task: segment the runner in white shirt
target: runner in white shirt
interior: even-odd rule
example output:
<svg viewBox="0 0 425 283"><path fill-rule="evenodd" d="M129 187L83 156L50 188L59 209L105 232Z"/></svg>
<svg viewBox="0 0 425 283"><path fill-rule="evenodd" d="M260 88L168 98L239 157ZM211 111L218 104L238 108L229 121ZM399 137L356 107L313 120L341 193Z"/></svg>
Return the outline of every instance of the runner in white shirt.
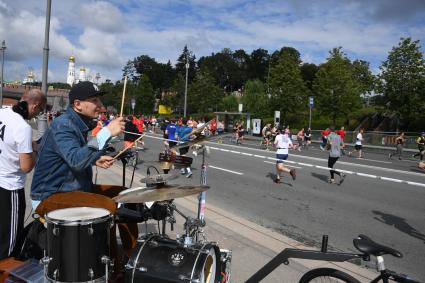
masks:
<svg viewBox="0 0 425 283"><path fill-rule="evenodd" d="M46 99L42 92L38 89L32 89L23 95L22 100L12 108L8 108L0 109L0 212L0 260L11 255L16 245L24 225L25 205L25 194L24 189L26 173L30 172L33 168L35 164L36 155L33 150L32 133L31 126L24 120L33 118L44 109L46 103Z"/></svg>
<svg viewBox="0 0 425 283"><path fill-rule="evenodd" d="M288 159L289 148L293 148L293 145L291 140L289 136L288 137L289 130L285 129L282 134L282 130L280 130L278 135L277 135L275 139L274 144L277 149L276 154L277 161L276 166L276 179L274 180L277 184L281 182L281 174L282 172L286 172L290 174L291 175L293 180L297 179L296 178L296 173L295 169L290 169L284 166L282 161Z"/></svg>
<svg viewBox="0 0 425 283"><path fill-rule="evenodd" d="M355 145L355 151L359 152L358 153L358 158L363 158L362 152L362 148L363 136L364 130L362 129L360 129L358 134L357 135ZM349 153L349 156L353 155L352 154L351 150Z"/></svg>

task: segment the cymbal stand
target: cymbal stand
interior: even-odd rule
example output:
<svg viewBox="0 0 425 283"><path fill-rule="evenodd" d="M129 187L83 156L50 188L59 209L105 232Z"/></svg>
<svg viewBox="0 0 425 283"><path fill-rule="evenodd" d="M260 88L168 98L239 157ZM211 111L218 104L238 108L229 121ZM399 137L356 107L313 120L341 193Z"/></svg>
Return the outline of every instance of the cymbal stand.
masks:
<svg viewBox="0 0 425 283"><path fill-rule="evenodd" d="M183 245L186 247L194 245L194 244L199 242L199 238L201 235L204 240L205 240L205 236L203 230L200 228L205 226L205 222L197 218L193 218L184 214L178 209L176 207L174 204L170 204L170 206L174 212L174 210L181 216L185 219L184 227L185 231L185 233L183 237Z"/></svg>
<svg viewBox="0 0 425 283"><path fill-rule="evenodd" d="M202 227L205 226L205 217L206 197L206 191L199 193L198 198L199 202L198 203L198 212L197 217L200 222ZM202 147L202 156L201 175L200 184L203 185L207 185L207 165L205 161L206 152L206 148L204 144ZM196 235L196 241L198 241L198 232Z"/></svg>

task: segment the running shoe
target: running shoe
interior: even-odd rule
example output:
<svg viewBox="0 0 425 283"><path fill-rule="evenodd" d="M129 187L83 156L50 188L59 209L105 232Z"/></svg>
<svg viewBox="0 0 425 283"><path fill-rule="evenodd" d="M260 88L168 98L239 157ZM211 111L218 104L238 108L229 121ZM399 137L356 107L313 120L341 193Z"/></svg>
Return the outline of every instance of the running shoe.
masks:
<svg viewBox="0 0 425 283"><path fill-rule="evenodd" d="M282 183L281 179L279 178L277 178L273 181L278 184L278 183Z"/></svg>
<svg viewBox="0 0 425 283"><path fill-rule="evenodd" d="M388 155L388 159L392 159L392 154L390 152Z"/></svg>
<svg viewBox="0 0 425 283"><path fill-rule="evenodd" d="M190 172L185 176L188 178L190 178L192 176L192 172Z"/></svg>
<svg viewBox="0 0 425 283"><path fill-rule="evenodd" d="M335 180L330 178L328 179L328 183L333 184L335 183Z"/></svg>
<svg viewBox="0 0 425 283"><path fill-rule="evenodd" d="M296 170L295 169L291 169L290 172L289 172L293 180L296 180Z"/></svg>
<svg viewBox="0 0 425 283"><path fill-rule="evenodd" d="M339 185L340 185L344 182L346 175L343 173L341 173L340 178Z"/></svg>

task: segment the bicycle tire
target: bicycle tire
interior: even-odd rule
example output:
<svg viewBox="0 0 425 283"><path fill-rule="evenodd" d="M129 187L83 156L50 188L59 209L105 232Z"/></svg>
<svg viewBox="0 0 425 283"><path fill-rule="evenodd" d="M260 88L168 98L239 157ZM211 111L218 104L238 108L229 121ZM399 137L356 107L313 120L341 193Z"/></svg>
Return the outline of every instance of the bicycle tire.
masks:
<svg viewBox="0 0 425 283"><path fill-rule="evenodd" d="M309 271L303 275L299 282L300 283L309 283L318 282L325 283L330 282L328 283L335 282L356 283L360 283L360 281L359 281L350 275L342 271L331 268L318 268Z"/></svg>

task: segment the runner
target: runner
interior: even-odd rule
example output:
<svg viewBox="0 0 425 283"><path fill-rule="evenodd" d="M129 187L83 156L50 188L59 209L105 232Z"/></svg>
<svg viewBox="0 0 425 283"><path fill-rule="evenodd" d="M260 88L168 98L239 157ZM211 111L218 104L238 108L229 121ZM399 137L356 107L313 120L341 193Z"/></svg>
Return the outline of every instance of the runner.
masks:
<svg viewBox="0 0 425 283"><path fill-rule="evenodd" d="M419 136L416 140L416 144L418 145L418 150L420 151L412 156L414 159L416 156L420 156L420 160L423 161L423 158L425 154L425 132L422 132L420 138Z"/></svg>
<svg viewBox="0 0 425 283"><path fill-rule="evenodd" d="M339 176L340 178L339 185L341 185L342 184L344 180L346 175L334 169L334 166L337 161L341 155L341 150L343 146L342 137L335 133L335 129L332 125L332 127L330 127L330 133L328 137L327 148L329 148L328 167L329 168L331 168L330 172L330 176L329 183L333 184L335 181L334 176L335 174Z"/></svg>
<svg viewBox="0 0 425 283"><path fill-rule="evenodd" d="M362 152L362 148L363 136L364 130L362 129L360 129L358 134L357 135L355 145L355 151L359 152L358 153L358 158L363 158ZM349 155L350 156L352 156L352 152L350 150Z"/></svg>
<svg viewBox="0 0 425 283"><path fill-rule="evenodd" d="M302 128L297 134L298 150L299 151L301 151L301 147L304 147L304 138L305 134L304 132L304 128Z"/></svg>
<svg viewBox="0 0 425 283"><path fill-rule="evenodd" d="M403 146L406 140L404 132L402 132L396 139L396 150L395 154L398 155L398 159L401 160L402 160ZM389 153L388 158L391 159L394 154L393 153Z"/></svg>
<svg viewBox="0 0 425 283"><path fill-rule="evenodd" d="M295 169L290 169L284 166L283 163L284 160L287 160L289 152L289 148L293 148L293 145L291 140L288 135L289 131L288 129L285 129L283 134L281 129L276 137L274 143L275 147L277 148L276 155L277 160L276 165L276 179L273 181L276 183L281 183L281 178L282 178L281 174L282 172L286 172L290 174L293 180L297 179L296 178L296 173Z"/></svg>
<svg viewBox="0 0 425 283"><path fill-rule="evenodd" d="M330 132L330 129L329 128L325 128L327 129L323 130L321 134L322 138L322 144L320 145L320 149L323 150L325 150L325 147L327 143L327 139Z"/></svg>
<svg viewBox="0 0 425 283"><path fill-rule="evenodd" d="M308 148L311 143L311 129L309 128L308 127L307 131L306 131L304 136L305 140L305 148L308 149Z"/></svg>
<svg viewBox="0 0 425 283"><path fill-rule="evenodd" d="M346 135L345 128L344 126L341 126L340 130L336 131L336 132L341 138L341 140L343 144L341 148L341 154L342 156L345 155L344 146L345 148L344 140Z"/></svg>

